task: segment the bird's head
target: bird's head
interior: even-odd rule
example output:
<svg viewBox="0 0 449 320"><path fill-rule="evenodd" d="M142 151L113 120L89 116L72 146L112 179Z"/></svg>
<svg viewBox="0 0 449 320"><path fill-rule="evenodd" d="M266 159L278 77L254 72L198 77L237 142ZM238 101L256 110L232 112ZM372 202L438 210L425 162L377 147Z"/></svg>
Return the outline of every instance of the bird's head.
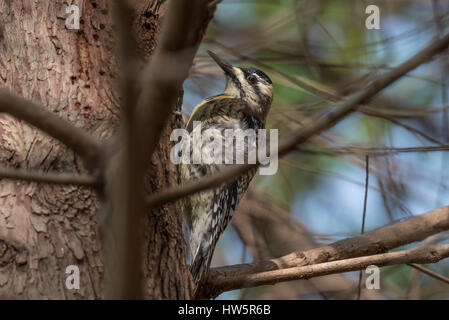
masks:
<svg viewBox="0 0 449 320"><path fill-rule="evenodd" d="M273 99L273 88L271 79L263 72L255 68L249 67L235 67L209 50L208 53L220 67L224 72L226 76L226 86L224 94L236 98L242 99L246 101L251 109L264 120L267 115Z"/></svg>

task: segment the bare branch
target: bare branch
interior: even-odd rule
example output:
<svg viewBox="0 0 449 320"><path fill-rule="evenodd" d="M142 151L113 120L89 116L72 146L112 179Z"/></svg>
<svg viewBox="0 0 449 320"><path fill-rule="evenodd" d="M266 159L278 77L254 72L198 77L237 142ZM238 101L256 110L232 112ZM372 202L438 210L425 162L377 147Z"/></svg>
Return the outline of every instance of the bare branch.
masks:
<svg viewBox="0 0 449 320"><path fill-rule="evenodd" d="M111 162L110 166L118 165L116 169L108 170L107 176L109 192L111 196L109 201L110 209L108 225L104 230L103 243L105 254L105 296L110 299L127 298L142 299L141 273L136 271L136 266L142 266L141 245L141 234L139 228L143 214L140 206L139 197L143 186L132 186L134 182L129 179L129 171L133 170L128 161L129 152L126 148L124 152L117 152L117 163ZM136 57L136 45L132 31L131 10L127 1L123 0L112 1L113 17L116 28L115 36L117 44L116 55L120 68L121 121L120 131L113 146L123 146L129 149L130 134L133 120L132 116L136 101L137 66ZM132 233L128 231L134 229Z"/></svg>
<svg viewBox="0 0 449 320"><path fill-rule="evenodd" d="M98 160L100 145L98 141L83 130L62 119L38 105L23 98L9 92L5 89L0 88L0 112L9 114L34 126L51 136L59 140L72 149L82 157L90 168L94 167Z"/></svg>
<svg viewBox="0 0 449 320"><path fill-rule="evenodd" d="M146 161L154 151L165 123L176 104L182 84L187 77L195 55L205 29L215 10L215 4L208 0L202 0L184 1L170 1L159 44L149 63L144 70L141 82L142 91L138 99L135 114L136 134L134 138L140 141L137 145L142 154L141 161ZM140 149L145 146L144 150Z"/></svg>
<svg viewBox="0 0 449 320"><path fill-rule="evenodd" d="M446 277L439 274L438 273L431 270L420 265L413 263L409 263L408 265L434 278L447 284L449 284L449 278Z"/></svg>
<svg viewBox="0 0 449 320"><path fill-rule="evenodd" d="M94 176L88 175L79 175L64 173L51 173L34 171L18 169L0 168L0 179L10 179L44 183L57 184L75 185L93 187L98 185L98 180Z"/></svg>
<svg viewBox="0 0 449 320"><path fill-rule="evenodd" d="M144 198L144 179L147 167L152 155L156 149L165 125L179 97L183 82L187 76L203 34L215 10L215 5L209 6L212 0L171 0L168 5L157 47L149 62L142 72L142 76L136 85L141 92L134 102L131 84L122 84L123 94L125 98L124 114L126 118L122 139L125 147L119 163L120 184L116 184L116 192L121 192L120 199L115 199L114 205L121 211L116 213L113 227L109 231L119 245L109 258L114 259L121 258L115 263L111 260L107 262L109 266L116 265L120 272L113 273L116 281L110 282L110 286L107 290L109 298L129 298L138 299L142 297L142 283L140 275L136 270L136 266L142 266L141 231L143 218L148 211ZM119 23L122 42L127 30L127 23ZM130 55L125 51L122 56ZM122 2L121 7L125 8ZM128 66L133 66L128 62Z"/></svg>
<svg viewBox="0 0 449 320"><path fill-rule="evenodd" d="M200 291L201 297L213 297L225 291L242 288L242 282L233 280L240 279L245 276L276 270L294 268L301 266L309 265L370 255L385 252L403 245L423 240L429 236L449 229L449 205L426 213L394 224L377 229L355 237L342 240L322 247L300 252L295 252L276 259L267 260L262 262L249 264L242 264L211 269L207 278L204 282Z"/></svg>
<svg viewBox="0 0 449 320"><path fill-rule="evenodd" d="M365 157L366 161L365 176L366 174L365 181L365 192L363 209L362 222L361 230L361 234L365 234L366 211L367 207L367 201L369 185L369 157L367 154ZM362 272L360 269L359 278L358 289L358 293L357 297L359 301L361 297L361 293L362 285L361 287L362 277Z"/></svg>
<svg viewBox="0 0 449 320"><path fill-rule="evenodd" d="M435 55L444 50L449 44L449 33L446 36L434 42L411 58L392 70L380 76L371 83L368 87L349 98L330 112L325 112L312 119L298 130L293 132L282 140L279 145L279 156L283 156L293 150L298 146L306 142L312 137L332 127L339 121L356 110L358 106L368 102L372 98L382 90L410 71L429 60ZM176 200L185 196L214 187L229 181L234 178L257 166L257 164L247 164L243 165L234 165L216 175L212 176L180 186L170 188L157 194L152 195L147 198L147 203L153 206Z"/></svg>
<svg viewBox="0 0 449 320"><path fill-rule="evenodd" d="M432 143L434 143L440 145L444 145L444 143L430 136L424 132L411 126L401 122L395 119L390 116L380 113L373 113L370 111L366 111L366 108L365 111L362 111L364 114L386 120L411 132L427 140Z"/></svg>
<svg viewBox="0 0 449 320"><path fill-rule="evenodd" d="M382 146L364 147L349 145L345 146L337 147L328 147L317 149L308 148L304 148L298 147L297 151L302 153L306 153L314 155L326 155L333 156L336 154L352 154L356 153L363 154L367 154L371 156L384 156L399 153L429 152L434 152L449 151L449 145L430 146L414 147L384 147Z"/></svg>
<svg viewBox="0 0 449 320"><path fill-rule="evenodd" d="M366 269L370 265L375 265L379 267L398 264L415 263L435 263L445 258L449 257L449 245L424 245L401 251L348 259L303 266L249 274L236 275L232 277L217 277L214 281L214 285L228 288L227 290L264 285L270 285L281 282L288 281L306 279L327 275ZM232 280L233 289L228 289Z"/></svg>
<svg viewBox="0 0 449 320"><path fill-rule="evenodd" d="M244 242L250 249L255 262L268 259L294 251L303 251L312 249L317 247L314 235L288 212L273 204L266 198L249 191L242 200L238 207L238 210L233 218L233 224L239 234ZM308 286L319 292L326 292L326 295L332 299L340 296L340 292L343 288L354 287L354 281L340 274L335 275L323 278L315 278L305 283L291 282L286 282L268 290L264 290L262 294L259 298L266 299L281 297L284 298L296 298L303 292L309 292ZM364 293L365 298L372 299L384 299L384 296L377 290L370 290Z"/></svg>
<svg viewBox="0 0 449 320"><path fill-rule="evenodd" d="M413 118L422 117L434 114L443 112L448 110L449 106L446 106L438 108L423 108L425 107L419 108L415 107L405 108L401 107L400 109L386 108L375 108L370 106L366 106L361 109L362 112L373 115L384 115L392 117L407 118Z"/></svg>

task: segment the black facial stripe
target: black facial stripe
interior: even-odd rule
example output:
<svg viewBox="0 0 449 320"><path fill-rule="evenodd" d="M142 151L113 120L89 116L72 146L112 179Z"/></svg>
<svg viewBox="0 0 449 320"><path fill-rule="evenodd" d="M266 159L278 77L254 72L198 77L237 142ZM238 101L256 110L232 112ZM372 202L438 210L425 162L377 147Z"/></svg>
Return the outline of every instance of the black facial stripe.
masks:
<svg viewBox="0 0 449 320"><path fill-rule="evenodd" d="M264 73L259 70L254 68L243 67L239 69L243 72L244 77L250 86L253 88L254 92L260 100L261 103L265 105L271 102L271 97L263 92L259 86L260 85L272 85L271 80ZM251 83L248 79L249 75L253 75L258 80L254 83ZM242 97L246 96L246 95L240 83L238 83L239 90L242 94Z"/></svg>
<svg viewBox="0 0 449 320"><path fill-rule="evenodd" d="M272 82L270 78L264 73L261 71L257 69L254 69L254 72L267 82L267 83L272 84Z"/></svg>
<svg viewBox="0 0 449 320"><path fill-rule="evenodd" d="M271 80L265 73L258 69L250 67L241 67L243 68L239 68L244 72L245 76L245 79L249 74L253 73L257 74L261 79L265 80L268 84L272 84L272 82Z"/></svg>
<svg viewBox="0 0 449 320"><path fill-rule="evenodd" d="M257 83L251 87L255 88L254 89L258 97L261 97L262 95L262 94L258 85L257 84Z"/></svg>
<svg viewBox="0 0 449 320"><path fill-rule="evenodd" d="M256 94L260 99L262 95L262 94L258 86L257 82L260 81L260 77L253 71L257 69L251 68L246 68L244 67L239 69L243 71L244 77L248 84L249 85L253 88ZM257 80L255 83L250 83L252 82L248 81L248 77L251 75L253 75L255 76ZM245 94L243 88L239 87L240 91L242 91L244 95Z"/></svg>
<svg viewBox="0 0 449 320"><path fill-rule="evenodd" d="M230 72L226 72L226 75L229 76L234 83L238 83L239 82L237 77L234 73Z"/></svg>

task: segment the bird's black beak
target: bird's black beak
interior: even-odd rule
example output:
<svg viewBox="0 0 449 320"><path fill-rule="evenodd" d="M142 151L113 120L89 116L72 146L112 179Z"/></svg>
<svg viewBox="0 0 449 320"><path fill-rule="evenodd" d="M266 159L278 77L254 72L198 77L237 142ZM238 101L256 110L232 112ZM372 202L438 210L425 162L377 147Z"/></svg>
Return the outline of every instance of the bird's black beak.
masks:
<svg viewBox="0 0 449 320"><path fill-rule="evenodd" d="M214 60L220 67L224 72L225 74L230 76L230 75L234 73L233 70L233 68L231 64L221 58L213 52L209 50L207 50L207 52Z"/></svg>

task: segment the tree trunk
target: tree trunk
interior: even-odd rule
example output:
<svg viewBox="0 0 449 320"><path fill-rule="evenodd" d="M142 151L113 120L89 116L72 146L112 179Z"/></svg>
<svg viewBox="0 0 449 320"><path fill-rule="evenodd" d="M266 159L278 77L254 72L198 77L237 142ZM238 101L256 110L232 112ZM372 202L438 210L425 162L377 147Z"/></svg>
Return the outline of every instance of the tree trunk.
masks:
<svg viewBox="0 0 449 320"><path fill-rule="evenodd" d="M110 138L117 128L120 113L117 89L118 69L114 54L114 39L110 14L110 1L78 1L81 17L79 30L68 30L65 26L67 4L62 0L43 2L5 0L0 2L0 86L39 104L103 140ZM47 299L98 299L104 296L102 283L104 268L100 226L96 214L101 202L95 192L87 188L12 181L2 179L0 185L0 297ZM185 264L185 249L179 208L172 204L151 210L146 218L145 229L144 259L145 295L149 298L190 298L191 280ZM0 165L49 171L82 173L86 171L79 157L57 141L25 123L0 113ZM150 56L155 46L165 0L134 1L136 37L144 60ZM169 160L169 134L176 121L173 116L166 127L157 151L153 156L147 183L148 191L153 192L177 182L176 170ZM70 265L77 265L80 271L80 289L66 289L66 268Z"/></svg>

